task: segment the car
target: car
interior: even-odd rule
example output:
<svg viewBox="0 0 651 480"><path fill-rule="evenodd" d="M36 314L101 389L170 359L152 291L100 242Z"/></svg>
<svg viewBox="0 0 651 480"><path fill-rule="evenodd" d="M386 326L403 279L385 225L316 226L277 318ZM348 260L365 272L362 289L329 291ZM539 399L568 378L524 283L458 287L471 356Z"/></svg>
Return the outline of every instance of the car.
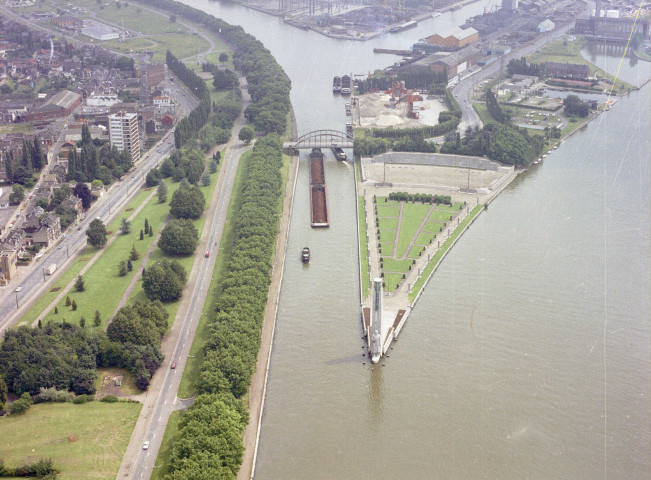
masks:
<svg viewBox="0 0 651 480"><path fill-rule="evenodd" d="M150 442L151 441L145 441L142 448L144 449L142 450L147 450L149 448Z"/></svg>
<svg viewBox="0 0 651 480"><path fill-rule="evenodd" d="M205 254L205 258L209 258L209 251L206 251Z"/></svg>
<svg viewBox="0 0 651 480"><path fill-rule="evenodd" d="M135 174L133 174L132 173L131 178L135 178Z"/></svg>
<svg viewBox="0 0 651 480"><path fill-rule="evenodd" d="M59 245L58 244L57 249L62 249L62 247L63 246Z"/></svg>
<svg viewBox="0 0 651 480"><path fill-rule="evenodd" d="M169 367L172 369L176 369L176 362L172 362L171 366Z"/></svg>
<svg viewBox="0 0 651 480"><path fill-rule="evenodd" d="M80 224L77 229L77 230L81 230L82 228L82 227Z"/></svg>
<svg viewBox="0 0 651 480"><path fill-rule="evenodd" d="M17 288L16 286L15 292L20 292L22 289L21 285L20 287L19 285Z"/></svg>

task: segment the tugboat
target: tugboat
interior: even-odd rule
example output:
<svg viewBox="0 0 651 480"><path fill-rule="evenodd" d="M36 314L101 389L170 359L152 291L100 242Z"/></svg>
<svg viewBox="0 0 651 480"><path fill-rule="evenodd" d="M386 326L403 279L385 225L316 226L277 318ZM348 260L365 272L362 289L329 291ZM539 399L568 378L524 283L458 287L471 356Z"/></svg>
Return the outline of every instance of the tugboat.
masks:
<svg viewBox="0 0 651 480"><path fill-rule="evenodd" d="M344 95L350 95L352 91L351 77L348 75L343 75L341 79L341 94Z"/></svg>
<svg viewBox="0 0 651 480"><path fill-rule="evenodd" d="M304 247L302 251L302 262L306 264L307 263L309 263L310 259L310 250L308 247Z"/></svg>
<svg viewBox="0 0 651 480"><path fill-rule="evenodd" d="M341 91L341 79L339 76L335 76L333 80L333 93L340 93Z"/></svg>

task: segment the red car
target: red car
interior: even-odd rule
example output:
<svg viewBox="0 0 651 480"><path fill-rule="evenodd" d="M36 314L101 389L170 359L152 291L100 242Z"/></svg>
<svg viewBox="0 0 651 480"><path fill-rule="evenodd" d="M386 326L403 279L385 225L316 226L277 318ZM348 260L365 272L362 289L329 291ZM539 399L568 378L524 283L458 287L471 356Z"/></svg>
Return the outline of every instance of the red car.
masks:
<svg viewBox="0 0 651 480"><path fill-rule="evenodd" d="M170 368L173 369L177 368L176 367L176 362L174 362L172 363Z"/></svg>
<svg viewBox="0 0 651 480"><path fill-rule="evenodd" d="M209 251L206 251L205 256L205 258L209 258Z"/></svg>

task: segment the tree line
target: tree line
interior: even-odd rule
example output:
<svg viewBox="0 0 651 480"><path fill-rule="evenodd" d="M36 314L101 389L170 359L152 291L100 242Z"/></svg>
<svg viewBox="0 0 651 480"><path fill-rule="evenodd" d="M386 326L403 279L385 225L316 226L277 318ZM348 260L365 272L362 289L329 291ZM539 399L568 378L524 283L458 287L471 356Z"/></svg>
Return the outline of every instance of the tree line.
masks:
<svg viewBox="0 0 651 480"><path fill-rule="evenodd" d="M166 62L168 66L188 88L194 94L199 98L199 105L186 117L177 123L174 132L175 144L176 148L180 148L195 138L197 133L206 123L211 111L211 105L210 94L204 82L198 75L179 60L168 50L166 54Z"/></svg>
<svg viewBox="0 0 651 480"><path fill-rule="evenodd" d="M226 269L213 317L209 321L209 333L204 350L204 356L196 386L199 394L194 404L183 416L171 460L171 472L167 479L200 479L235 478L241 464L243 451L242 435L248 420L248 414L241 398L248 390L254 370L260 343L261 330L270 281L270 273L278 227L278 216L282 207L283 182L280 170L282 163L282 143L276 133L257 139L247 163L246 175L242 188L240 205L233 222L234 244Z"/></svg>
<svg viewBox="0 0 651 480"><path fill-rule="evenodd" d="M111 148L107 142L96 139L92 140L88 127L84 124L82 128L82 139L77 146L81 148L79 154L75 148L71 149L68 156L68 164L67 181L90 182L94 180L99 180L105 185L109 185L115 180L120 178L134 166L130 153L126 150L119 152L115 146Z"/></svg>

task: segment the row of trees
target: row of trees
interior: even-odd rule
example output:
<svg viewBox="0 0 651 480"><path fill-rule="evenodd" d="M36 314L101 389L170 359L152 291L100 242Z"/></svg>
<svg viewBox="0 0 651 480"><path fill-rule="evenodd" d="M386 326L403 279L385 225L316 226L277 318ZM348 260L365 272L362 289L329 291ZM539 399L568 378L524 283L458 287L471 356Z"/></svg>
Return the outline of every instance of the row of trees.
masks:
<svg viewBox="0 0 651 480"><path fill-rule="evenodd" d="M248 391L260 344L260 334L270 281L270 271L278 225L283 185L280 169L282 165L282 143L276 133L257 139L247 164L247 174L242 189L240 207L234 220L234 242L232 254L228 261L214 316L210 321L201 371L196 386L200 394L181 421L178 439L171 460L171 479L193 478L198 479L235 478L242 459L242 432L248 421L245 405L239 399Z"/></svg>
<svg viewBox="0 0 651 480"><path fill-rule="evenodd" d="M33 173L38 173L47 163L47 157L42 151L39 138L35 137L33 141L23 141L22 150L22 154L20 160L14 158L13 151L9 150L4 156L3 160L6 175L12 182L31 187L35 182L33 177Z"/></svg>
<svg viewBox="0 0 651 480"><path fill-rule="evenodd" d="M516 74L536 76L540 78L544 76L545 72L545 67L544 63L527 63L525 56L518 59L511 59L507 65L507 71L509 76Z"/></svg>
<svg viewBox="0 0 651 480"><path fill-rule="evenodd" d="M496 121L500 123L505 124L510 122L509 116L504 113L501 108L494 93L489 89L488 89L485 96L486 98L486 105L488 112L493 118Z"/></svg>
<svg viewBox="0 0 651 480"><path fill-rule="evenodd" d="M166 62L168 66L179 78L200 100L199 105L185 118L178 122L174 130L175 146L179 149L195 138L197 133L206 123L211 111L211 105L210 94L204 81L192 70L187 67L183 62L179 60L168 50L166 54Z"/></svg>
<svg viewBox="0 0 651 480"><path fill-rule="evenodd" d="M363 94L373 89L384 90L390 89L394 80L400 81L404 81L407 89L418 89L422 91L428 90L432 93L443 93L448 82L448 77L446 72L436 72L429 70L412 70L402 71L395 76L387 76L383 70L376 70L373 74L360 81L357 81L358 93Z"/></svg>
<svg viewBox="0 0 651 480"><path fill-rule="evenodd" d="M405 192L393 192L389 194L389 200L400 201L408 201L426 203L430 203L452 205L451 197L443 195L421 194L420 193L412 194Z"/></svg>

